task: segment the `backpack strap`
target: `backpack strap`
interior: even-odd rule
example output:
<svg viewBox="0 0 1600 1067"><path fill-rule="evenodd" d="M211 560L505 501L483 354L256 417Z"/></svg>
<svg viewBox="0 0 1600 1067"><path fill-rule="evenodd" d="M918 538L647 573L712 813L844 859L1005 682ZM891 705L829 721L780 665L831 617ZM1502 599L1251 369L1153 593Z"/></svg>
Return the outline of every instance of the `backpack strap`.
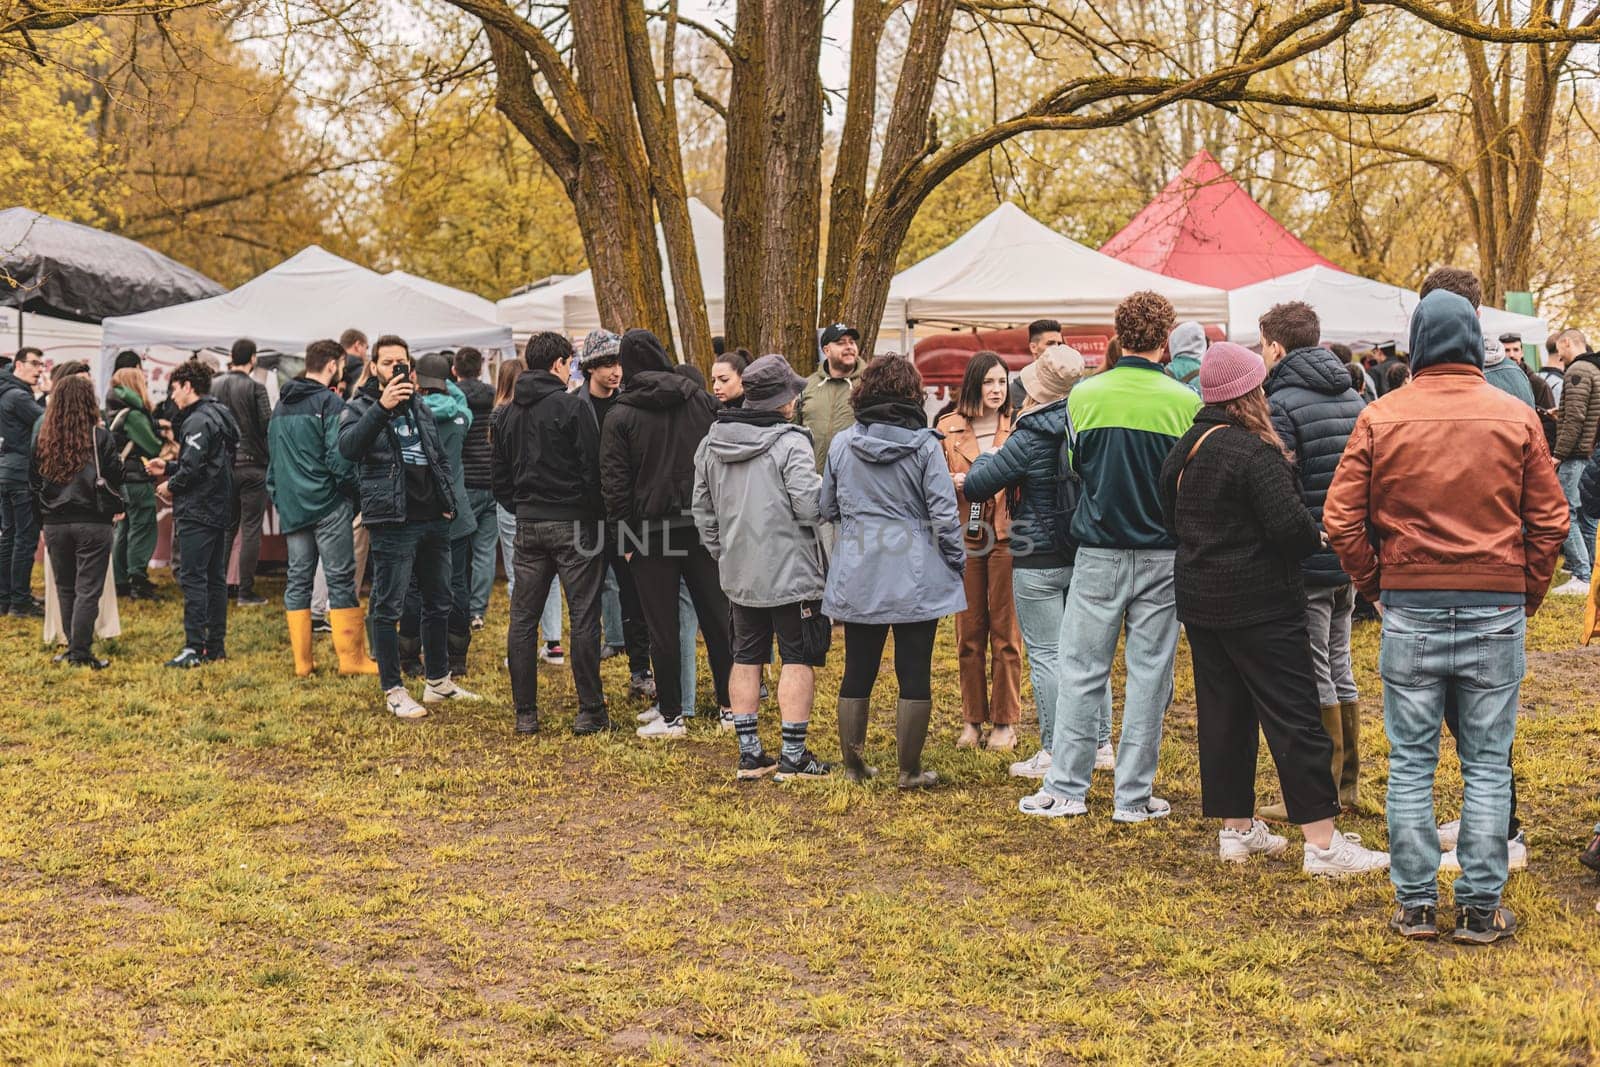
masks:
<svg viewBox="0 0 1600 1067"><path fill-rule="evenodd" d="M1190 384L1199 376L1200 370L1198 367L1196 369L1187 373L1180 378L1180 382L1186 385Z"/></svg>
<svg viewBox="0 0 1600 1067"><path fill-rule="evenodd" d="M1211 435L1229 425L1224 423L1212 427L1199 437L1191 448L1178 475L1175 491L1181 490L1181 485L1183 474L1188 464L1195 456L1202 445Z"/></svg>

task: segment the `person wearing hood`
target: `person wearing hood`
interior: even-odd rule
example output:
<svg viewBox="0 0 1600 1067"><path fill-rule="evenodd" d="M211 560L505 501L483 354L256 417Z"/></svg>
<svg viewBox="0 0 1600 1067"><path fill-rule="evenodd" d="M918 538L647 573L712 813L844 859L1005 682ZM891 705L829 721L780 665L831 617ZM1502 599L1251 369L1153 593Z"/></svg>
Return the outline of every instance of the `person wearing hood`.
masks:
<svg viewBox="0 0 1600 1067"><path fill-rule="evenodd" d="M649 330L635 329L622 335L618 350L624 388L601 433L600 462L605 514L630 565L650 637L659 713L636 731L643 738L665 739L685 737L679 602L679 581L686 585L704 637L719 707L731 718L728 684L732 663L727 602L720 585L717 564L698 539L692 514L696 453L716 417L717 405L702 383L672 364L659 340Z"/></svg>
<svg viewBox="0 0 1600 1067"><path fill-rule="evenodd" d="M449 668L448 627L452 605L450 524L462 506L456 498L456 476L444 448L433 409L417 397L408 344L396 335L383 335L373 345L368 377L341 412L338 441L340 455L356 466L362 522L370 534L373 577L369 612L371 636L387 710L400 719L415 720L427 715L426 705L452 700L476 701L482 698L455 683ZM417 577L421 599L421 641L426 685L421 705L407 691L402 674L398 627L413 572Z"/></svg>
<svg viewBox="0 0 1600 1067"><path fill-rule="evenodd" d="M345 356L337 342L327 338L306 346L304 374L285 384L267 426L268 449L267 484L285 538L287 555L284 606L296 674L303 678L314 671L312 601L316 572L320 563L327 586L330 625L341 674L376 675L378 668L368 655L363 612L358 601L353 528L356 489L355 466L338 451L338 431L344 405L338 389Z"/></svg>
<svg viewBox="0 0 1600 1067"><path fill-rule="evenodd" d="M34 429L45 408L35 397L35 391L48 392L50 379L45 375L43 352L35 347L20 348L12 365L0 373L0 613L16 615L42 617L45 609L31 595L32 572L40 534L38 516L28 487Z"/></svg>
<svg viewBox="0 0 1600 1067"><path fill-rule="evenodd" d="M937 774L922 769L921 758L932 713L931 658L939 619L967 608L962 579L966 560L954 489L937 432L926 427L922 378L908 357L881 353L868 363L852 396L857 422L834 436L822 474L820 508L822 520L840 525L823 595L823 613L844 625L845 663L839 690L838 719L843 766L849 779L860 782L875 774L863 758L871 695L881 668L884 645L892 629L895 641L894 664L899 692L895 725L900 789L921 789L937 784Z"/></svg>
<svg viewBox="0 0 1600 1067"><path fill-rule="evenodd" d="M495 553L497 542L496 506L492 490L492 448L489 441L489 428L495 400L495 389L481 377L484 357L478 348L467 346L458 350L451 362L451 377L464 396L471 414L471 422L463 446L463 482L468 504L476 525L472 536L469 612L471 629L477 630L483 627L495 577Z"/></svg>
<svg viewBox="0 0 1600 1067"><path fill-rule="evenodd" d="M1061 623L1072 578L1075 551L1069 530L1056 528L1061 451L1067 432L1067 396L1087 373L1081 353L1060 343L1045 349L1018 375L1024 402L1010 436L996 452L979 455L966 475L961 490L969 501L983 502L1009 489L1016 501L1010 514L1010 548L1013 559L1013 594L1036 703L1041 747L1030 759L1011 764L1011 776L1041 779L1051 766L1054 741ZM1100 707L1095 770L1113 769L1111 692L1108 678Z"/></svg>
<svg viewBox="0 0 1600 1067"><path fill-rule="evenodd" d="M1556 446L1553 451L1559 479L1569 501L1571 524L1565 548L1566 563L1571 579L1554 591L1563 595L1587 595L1592 571L1592 558L1596 544L1596 524L1581 512L1579 488L1583 469L1600 435L1600 356L1591 351L1583 331L1571 327L1556 335L1558 357L1565 369L1561 387Z"/></svg>
<svg viewBox="0 0 1600 1067"><path fill-rule="evenodd" d="M1484 381L1482 331L1469 300L1442 289L1424 296L1410 320L1410 353L1415 375L1411 385L1368 406L1358 419L1326 500L1324 519L1328 539L1360 592L1383 609L1380 667L1390 754L1387 817L1397 911L1391 926L1406 937L1431 938L1438 934L1437 879L1442 855L1432 793L1446 693L1458 699L1463 802L1456 849L1462 872L1455 882L1456 940L1484 944L1511 935L1516 920L1500 901L1507 874L1511 786L1510 758L1525 657L1526 619L1536 613L1548 590L1558 551L1567 533L1568 509L1535 412Z"/></svg>
<svg viewBox="0 0 1600 1067"><path fill-rule="evenodd" d="M1200 373L1201 357L1206 350L1208 342L1203 325L1195 321L1186 321L1178 325L1169 336L1168 343L1169 361L1166 369L1169 375L1199 395L1200 391L1198 379Z"/></svg>
<svg viewBox="0 0 1600 1067"><path fill-rule="evenodd" d="M718 563L721 586L729 599L734 661L729 686L733 719L740 749L736 777L749 780L775 772L777 778L826 776L832 769L807 749L807 735L815 694L815 669L825 665L832 627L822 608L824 565L818 534L820 481L808 431L790 421L804 382L781 355L769 354L743 368L742 405L724 407L696 452L693 514L703 546ZM757 728L763 667L770 658L775 637L782 664L777 691L783 747L777 760L763 751Z"/></svg>
<svg viewBox="0 0 1600 1067"><path fill-rule="evenodd" d="M112 554L113 579L118 598L153 600L161 598L148 576L148 566L157 542L157 505L151 480L144 468L145 461L159 457L163 443L153 418L145 372L136 364L114 370L106 400L107 420L123 473L124 517L116 523Z"/></svg>
<svg viewBox="0 0 1600 1067"><path fill-rule="evenodd" d="M512 401L498 409L492 434L494 491L498 504L516 516L516 531L512 565L516 574L507 639L517 734L538 732L538 623L553 579L559 574L571 615L571 663L579 704L573 730L583 736L610 728L600 677L600 611L606 557L601 548L600 433L591 404L581 394L568 392L565 385L573 355L572 343L556 332L534 334L525 348L526 369L516 380Z"/></svg>
<svg viewBox="0 0 1600 1067"><path fill-rule="evenodd" d="M1320 343L1321 323L1314 309L1304 302L1295 301L1274 305L1259 321L1262 357L1270 370L1263 382L1273 423L1298 478L1301 501L1320 525L1325 498L1355 421L1366 404L1352 386L1346 363ZM1332 742L1331 762L1341 807L1352 811L1358 806L1360 709L1351 656L1350 637L1356 595L1331 548L1321 546L1297 562L1305 585L1306 621L1322 723ZM1271 822L1289 818L1284 803L1262 807L1261 816Z"/></svg>
<svg viewBox="0 0 1600 1067"><path fill-rule="evenodd" d="M1303 872L1337 878L1385 868L1388 855L1364 848L1334 828L1340 809L1325 710L1319 722L1301 562L1320 547L1321 535L1297 488L1286 448L1273 422L1262 386L1268 371L1261 357L1237 344L1221 341L1206 350L1200 376L1204 406L1165 459L1159 479L1164 520L1176 537L1175 599L1193 654L1203 812L1223 822L1218 841L1221 861L1244 864L1254 855L1279 856L1289 844L1254 817L1258 735L1264 733L1283 788L1289 820L1303 828ZM1304 320L1294 307L1275 318L1271 312L1264 323L1279 331L1286 319ZM1282 341L1265 343L1278 355ZM1285 336L1263 328L1263 337Z"/></svg>
<svg viewBox="0 0 1600 1067"><path fill-rule="evenodd" d="M228 532L235 452L240 440L239 430L229 409L209 395L214 371L197 357L177 367L168 378L168 395L182 415L179 456L170 463L158 458L145 466L153 477L167 476L163 489L171 498L175 535L183 563L178 576L184 599L185 645L166 665L184 670L226 658Z"/></svg>

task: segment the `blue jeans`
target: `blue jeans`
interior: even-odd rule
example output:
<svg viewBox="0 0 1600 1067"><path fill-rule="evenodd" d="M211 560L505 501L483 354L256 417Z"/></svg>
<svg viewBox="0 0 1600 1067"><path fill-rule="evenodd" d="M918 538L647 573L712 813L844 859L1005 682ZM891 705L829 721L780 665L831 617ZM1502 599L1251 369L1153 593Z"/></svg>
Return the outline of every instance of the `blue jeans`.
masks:
<svg viewBox="0 0 1600 1067"><path fill-rule="evenodd" d="M470 616L480 618L486 614L496 573L496 548L498 537L498 509L491 490L468 488L466 492L468 505L477 522L476 530L471 536L471 577ZM508 565L508 573L513 569Z"/></svg>
<svg viewBox="0 0 1600 1067"><path fill-rule="evenodd" d="M678 604L681 708L685 717L694 717L696 710L698 679L696 649L696 637L698 629L698 618L686 583L680 580Z"/></svg>
<svg viewBox="0 0 1600 1067"><path fill-rule="evenodd" d="M1012 579L1015 609L1024 644L1037 712L1042 750L1052 752L1058 697L1059 639L1074 568L1035 568L1014 567ZM1101 705L1096 736L1099 747L1110 743L1112 722L1111 691L1108 678Z"/></svg>
<svg viewBox="0 0 1600 1067"><path fill-rule="evenodd" d="M31 604L31 579L35 555L39 540L40 528L29 488L26 483L6 483L0 486L0 606L26 607Z"/></svg>
<svg viewBox="0 0 1600 1067"><path fill-rule="evenodd" d="M1079 548L1061 627L1057 709L1052 767L1043 781L1045 791L1071 800L1087 798L1096 753L1100 716L1119 637L1126 623L1125 654L1127 677L1122 727L1116 758L1114 804L1116 810L1137 811L1151 799L1165 714L1173 696L1173 671L1178 631L1175 602L1173 550Z"/></svg>
<svg viewBox="0 0 1600 1067"><path fill-rule="evenodd" d="M620 648L624 645L620 590L614 570L609 565L605 572L602 594L602 623L603 645Z"/></svg>
<svg viewBox="0 0 1600 1067"><path fill-rule="evenodd" d="M1520 686L1525 670L1525 618L1522 606L1417 609L1390 607L1384 613L1379 667L1384 689L1385 726L1390 743L1387 813L1392 881L1401 905L1436 904L1440 850L1434 812L1434 778L1438 761L1440 733L1447 697L1453 697L1459 709L1460 728L1457 740L1463 783L1463 798L1457 851L1462 872L1453 885L1457 905L1489 910L1499 905L1508 870L1507 829L1511 805L1511 758Z"/></svg>
<svg viewBox="0 0 1600 1067"><path fill-rule="evenodd" d="M352 523L355 507L347 500L341 500L327 515L313 524L286 534L287 572L284 601L286 611L310 610L317 566L320 560L328 588L328 603L334 610L359 607L355 583L354 541Z"/></svg>
<svg viewBox="0 0 1600 1067"><path fill-rule="evenodd" d="M495 509L496 525L502 557L505 562L508 579L508 601L512 596L515 586L514 548L517 528L517 520L514 514L497 505ZM551 584L538 624L542 639L547 642L560 642L562 633L562 607L560 581L555 579Z"/></svg>
<svg viewBox="0 0 1600 1067"><path fill-rule="evenodd" d="M440 680L449 673L447 631L452 602L452 561L448 522L441 519L425 522L370 526L373 578L369 617L374 655L379 667L380 683L385 691L403 685L400 663L398 623L403 613L405 599L413 573L417 578L421 600L421 637L426 678Z"/></svg>
<svg viewBox="0 0 1600 1067"><path fill-rule="evenodd" d="M1597 523L1583 515L1580 503L1580 479L1587 461L1578 457L1561 461L1557 468L1557 475L1570 507L1570 525L1564 549L1567 567L1572 576L1586 583L1590 581L1592 569L1592 558L1596 541Z"/></svg>

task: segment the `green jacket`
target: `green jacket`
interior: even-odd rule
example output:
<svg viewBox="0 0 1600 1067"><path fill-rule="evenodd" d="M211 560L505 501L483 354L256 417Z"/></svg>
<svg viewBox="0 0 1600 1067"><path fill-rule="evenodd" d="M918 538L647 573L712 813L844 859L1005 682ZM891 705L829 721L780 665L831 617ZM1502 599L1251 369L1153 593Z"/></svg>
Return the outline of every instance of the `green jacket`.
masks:
<svg viewBox="0 0 1600 1067"><path fill-rule="evenodd" d="M453 476L453 494L456 502L465 502L467 498L462 454L467 433L472 424L473 417L465 395L454 382L446 382L447 393L429 393L422 399L434 416L441 444L448 459ZM472 534L477 529L477 521L472 509L458 504L455 515L450 525L449 536L452 541Z"/></svg>
<svg viewBox="0 0 1600 1067"><path fill-rule="evenodd" d="M355 466L338 450L338 430L344 403L335 391L311 379L297 378L285 384L267 428L269 455L267 486L278 513L281 528L285 533L303 529L325 518L343 499L355 500Z"/></svg>
<svg viewBox="0 0 1600 1067"><path fill-rule="evenodd" d="M811 431L817 468L821 473L834 436L855 423L851 397L865 367L866 357L860 356L851 374L842 379L828 375L825 361L810 375L799 400L793 421Z"/></svg>

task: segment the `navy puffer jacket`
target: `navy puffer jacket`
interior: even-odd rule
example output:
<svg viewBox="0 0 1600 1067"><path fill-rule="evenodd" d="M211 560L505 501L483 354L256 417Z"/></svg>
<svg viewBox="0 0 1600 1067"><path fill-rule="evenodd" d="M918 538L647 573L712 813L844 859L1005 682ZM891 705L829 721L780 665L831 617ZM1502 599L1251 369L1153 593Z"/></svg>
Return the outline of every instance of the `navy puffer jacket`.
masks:
<svg viewBox="0 0 1600 1067"><path fill-rule="evenodd" d="M1365 402L1353 388L1344 363L1324 347L1295 349L1270 371L1263 386L1269 400L1273 424L1286 448L1291 451L1304 502L1322 530L1323 506L1345 447ZM1332 549L1324 547L1303 560L1302 570L1307 587L1336 587L1350 582Z"/></svg>
<svg viewBox="0 0 1600 1067"><path fill-rule="evenodd" d="M965 478L964 493L970 501L982 502L1005 490L1018 490L1011 507L1010 547L1014 567L1038 569L1072 566L1073 561L1057 551L1051 523L1055 508L1060 446L1065 434L1068 401L1064 398L1050 404L1027 410L1017 417L1009 437L999 450L977 457Z"/></svg>

